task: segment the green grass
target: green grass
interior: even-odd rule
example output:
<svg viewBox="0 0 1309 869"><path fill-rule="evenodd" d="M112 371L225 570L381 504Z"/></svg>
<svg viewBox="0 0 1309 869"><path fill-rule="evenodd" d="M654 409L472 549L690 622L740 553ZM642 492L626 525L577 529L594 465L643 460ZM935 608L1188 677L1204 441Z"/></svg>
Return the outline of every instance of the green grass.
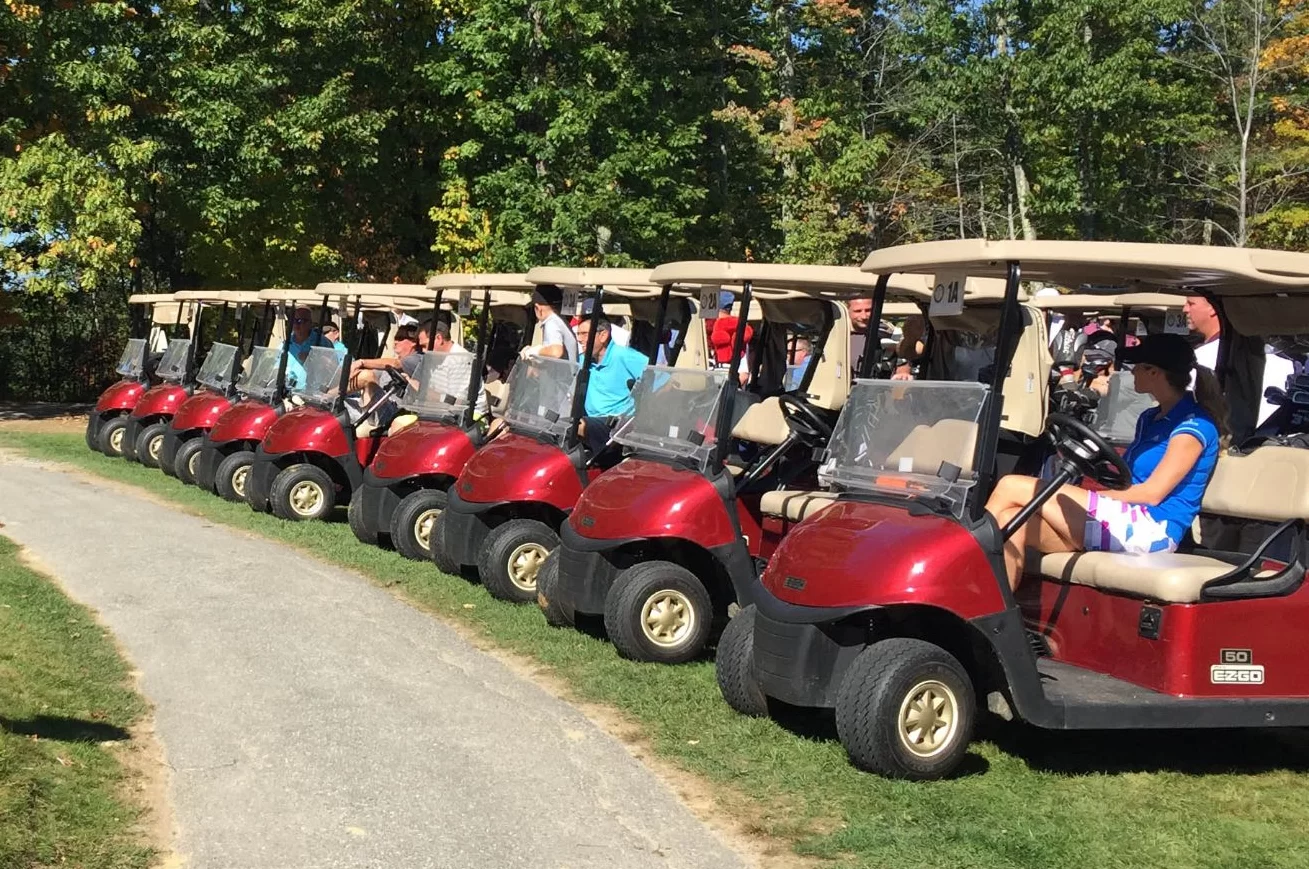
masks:
<svg viewBox="0 0 1309 869"><path fill-rule="evenodd" d="M86 609L71 602L47 579L22 566L14 543L0 536L0 867L76 866L91 869L125 869L149 866L154 857L136 823L141 811L125 800L127 774L114 754L124 749L101 746L102 741L128 739L127 729L145 710L144 702L131 689L127 668L107 635Z"/></svg>
<svg viewBox="0 0 1309 869"><path fill-rule="evenodd" d="M637 722L659 756L721 788L723 811L742 817L757 831L792 844L798 854L828 859L837 867L1060 867L1305 867L1309 863L1309 742L1301 734L1236 732L1202 733L1051 734L1020 726L990 723L968 762L970 774L951 781L923 784L889 782L853 770L827 724L789 729L776 723L739 717L720 700L711 662L679 667L641 666L619 659L610 645L577 632L550 630L534 607L514 607L491 599L480 587L356 542L345 523L291 524L232 505L152 471L89 453L78 434L57 435L0 433L0 443L45 459L59 460L168 498L197 514L289 543L397 589L419 606L471 626L497 646L530 656L554 670L579 698L612 706Z"/></svg>

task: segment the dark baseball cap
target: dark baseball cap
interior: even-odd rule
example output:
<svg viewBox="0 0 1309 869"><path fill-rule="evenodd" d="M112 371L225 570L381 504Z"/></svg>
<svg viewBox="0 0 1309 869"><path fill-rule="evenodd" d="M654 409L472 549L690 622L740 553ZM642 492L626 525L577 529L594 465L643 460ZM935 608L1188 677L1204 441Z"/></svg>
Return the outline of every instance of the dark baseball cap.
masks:
<svg viewBox="0 0 1309 869"><path fill-rule="evenodd" d="M558 286L551 284L542 284L535 287L532 296L532 301L537 304L545 304L557 308L561 306L562 302L562 291Z"/></svg>
<svg viewBox="0 0 1309 869"><path fill-rule="evenodd" d="M1137 345L1121 349L1118 355L1119 361L1124 364L1149 364L1164 370L1188 375L1196 365L1195 353L1185 335L1164 333L1143 336Z"/></svg>

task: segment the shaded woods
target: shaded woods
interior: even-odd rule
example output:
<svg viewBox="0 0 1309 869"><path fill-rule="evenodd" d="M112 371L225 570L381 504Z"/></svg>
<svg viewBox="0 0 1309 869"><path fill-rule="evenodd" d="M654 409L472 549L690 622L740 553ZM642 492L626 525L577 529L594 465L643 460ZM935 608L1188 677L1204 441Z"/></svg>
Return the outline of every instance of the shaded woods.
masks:
<svg viewBox="0 0 1309 869"><path fill-rule="evenodd" d="M969 236L1121 239L1309 248L1309 4L1301 0L1008 0L869 2L862 0L301 0L113 2L6 0L0 11L0 281L5 289L93 302L83 311L46 298L8 297L23 324L0 327L0 388L58 398L86 392L103 373L91 359L88 379L44 370L106 330L120 336L122 299L130 289L310 284L331 277L416 280L434 269L521 269L538 263L631 265L689 257L855 263L871 248L915 240Z"/></svg>

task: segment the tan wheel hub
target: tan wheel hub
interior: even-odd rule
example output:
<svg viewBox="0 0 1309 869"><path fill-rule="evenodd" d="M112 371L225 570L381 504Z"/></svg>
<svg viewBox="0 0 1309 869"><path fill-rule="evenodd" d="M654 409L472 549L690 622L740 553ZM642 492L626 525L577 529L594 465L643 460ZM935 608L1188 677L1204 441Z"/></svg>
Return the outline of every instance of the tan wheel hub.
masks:
<svg viewBox="0 0 1309 869"><path fill-rule="evenodd" d="M430 541L433 524L441 513L441 509L430 509L419 514L414 523L414 536L416 541L423 550L430 551Z"/></svg>
<svg viewBox="0 0 1309 869"><path fill-rule="evenodd" d="M318 483L311 481L303 481L293 486L289 494L289 500L291 508L297 515L306 517L313 516L321 507L325 499L325 493Z"/></svg>
<svg viewBox="0 0 1309 869"><path fill-rule="evenodd" d="M685 595L676 590L665 589L656 592L646 600L641 613L641 625L646 638L657 645L664 647L677 647L694 631L697 616L693 606Z"/></svg>
<svg viewBox="0 0 1309 869"><path fill-rule="evenodd" d="M187 465L188 472L193 478L196 476L199 453L198 451L192 454L188 460Z"/></svg>
<svg viewBox="0 0 1309 869"><path fill-rule="evenodd" d="M112 451L116 453L121 453L123 444L124 434L124 429L120 427L112 432L109 439L109 444Z"/></svg>
<svg viewBox="0 0 1309 869"><path fill-rule="evenodd" d="M931 757L945 750L952 742L957 731L958 703L953 691L943 683L933 680L926 680L915 685L906 695L899 712L897 729L902 743L913 753L921 757Z"/></svg>
<svg viewBox="0 0 1309 869"><path fill-rule="evenodd" d="M508 559L507 568L508 576L515 586L526 591L535 591L538 572L549 552L542 544L532 542L523 544L514 549Z"/></svg>
<svg viewBox="0 0 1309 869"><path fill-rule="evenodd" d="M241 466L234 471L231 477L231 483L233 491L240 497L244 497L246 492L246 488L249 472L249 466Z"/></svg>
<svg viewBox="0 0 1309 869"><path fill-rule="evenodd" d="M148 453L152 460L158 461L160 452L162 445L163 436L159 435L151 439L147 446Z"/></svg>

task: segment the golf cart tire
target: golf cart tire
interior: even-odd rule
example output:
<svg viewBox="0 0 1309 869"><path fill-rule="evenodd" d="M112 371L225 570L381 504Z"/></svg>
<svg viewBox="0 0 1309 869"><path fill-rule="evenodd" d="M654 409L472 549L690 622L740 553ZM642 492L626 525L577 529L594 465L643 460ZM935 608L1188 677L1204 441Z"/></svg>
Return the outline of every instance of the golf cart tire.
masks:
<svg viewBox="0 0 1309 869"><path fill-rule="evenodd" d="M655 560L639 563L619 573L606 596L604 618L606 633L622 656L638 661L669 664L685 663L701 655L707 645L714 617L713 604L708 592L694 573L672 562ZM661 594L666 602L675 603L691 616L684 634L667 643L657 642L646 629L644 612Z"/></svg>
<svg viewBox="0 0 1309 869"><path fill-rule="evenodd" d="M544 615L547 624L553 627L575 627L575 615L573 609L562 602L558 596L559 578L559 549L554 549L542 564L537 576L537 602Z"/></svg>
<svg viewBox="0 0 1309 869"><path fill-rule="evenodd" d="M444 491L432 489L420 489L404 497L393 512L389 531L392 544L397 552L410 560L421 561L430 560L431 528L428 532L428 546L422 543L418 532L419 520L425 515L437 511L432 520L433 526L446 507L447 497Z"/></svg>
<svg viewBox="0 0 1309 869"><path fill-rule="evenodd" d="M457 564L447 557L444 542L445 528L444 511L434 523L429 537L430 547L430 558L441 572L454 577L460 577L462 570L462 565Z"/></svg>
<svg viewBox="0 0 1309 869"><path fill-rule="evenodd" d="M530 551L544 549L546 557L560 545L557 533L546 524L537 520L520 518L510 520L495 527L488 534L478 559L478 571L482 584L493 597L514 603L529 603L537 600L536 578L544 555L529 579L524 575L516 582L511 575L516 557L535 557L540 554Z"/></svg>
<svg viewBox="0 0 1309 869"><path fill-rule="evenodd" d="M889 778L913 780L933 780L949 776L964 758L971 742L976 718L976 700L970 676L956 658L937 645L913 638L891 638L871 644L855 658L843 679L836 697L835 718L839 738L855 767ZM908 746L908 729L901 722L913 699L931 686L944 686L947 695L942 699L952 718L939 748L917 753Z"/></svg>
<svg viewBox="0 0 1309 869"><path fill-rule="evenodd" d="M194 466L204 445L204 438L202 434L182 442L177 449L173 466L174 476L183 483L189 485L196 485L196 480L194 470Z"/></svg>
<svg viewBox="0 0 1309 869"><path fill-rule="evenodd" d="M157 422L143 428L136 439L135 452L138 460L144 467L156 469L160 468L159 452L162 447L162 441L169 427L169 423L163 422ZM149 447L156 438L159 442L159 447L152 453Z"/></svg>
<svg viewBox="0 0 1309 869"><path fill-rule="evenodd" d="M367 545L378 545L380 535L364 524L363 519L362 501L364 491L363 487L359 487L354 492L348 506L347 512L348 524L358 541Z"/></svg>
<svg viewBox="0 0 1309 869"><path fill-rule="evenodd" d="M290 521L308 521L325 519L336 505L336 486L328 472L310 463L298 463L289 466L276 475L272 483L269 500L273 514L279 518ZM300 486L316 487L320 497L306 509L297 509L293 500Z"/></svg>
<svg viewBox="0 0 1309 869"><path fill-rule="evenodd" d="M122 441L126 434L125 430L128 424L127 417L119 416L106 421L101 428L98 437L98 445L101 452L109 458L123 458ZM118 449L113 448L115 432L118 436Z"/></svg>
<svg viewBox="0 0 1309 869"><path fill-rule="evenodd" d="M248 486L248 473L254 462L256 454L252 451L243 449L226 456L219 464L215 473L215 486L217 494L225 500L236 503L246 503L244 488L239 491L234 484L234 480L239 471L244 467Z"/></svg>
<svg viewBox="0 0 1309 869"><path fill-rule="evenodd" d="M93 412L88 418L84 436L86 445L92 452L100 452L97 434L94 428L97 417Z"/></svg>
<svg viewBox="0 0 1309 869"><path fill-rule="evenodd" d="M729 706L739 713L751 717L765 717L768 713L767 700L755 675L753 658L755 607L751 605L741 610L729 621L718 642L715 664L716 679L723 697Z"/></svg>

